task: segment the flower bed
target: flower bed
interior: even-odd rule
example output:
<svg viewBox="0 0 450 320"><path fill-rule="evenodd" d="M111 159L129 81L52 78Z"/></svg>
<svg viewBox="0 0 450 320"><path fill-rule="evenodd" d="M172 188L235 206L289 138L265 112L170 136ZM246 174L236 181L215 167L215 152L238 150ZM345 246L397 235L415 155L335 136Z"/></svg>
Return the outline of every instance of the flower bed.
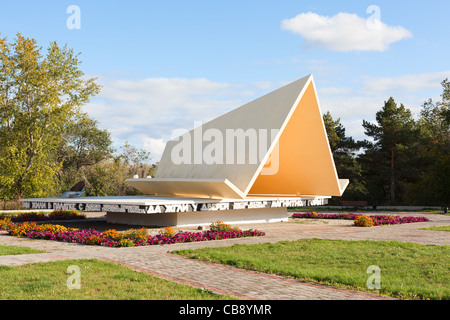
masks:
<svg viewBox="0 0 450 320"><path fill-rule="evenodd" d="M336 219L353 220L358 216L360 215L356 214L350 213L343 212L345 213L329 214L323 213L319 213L312 211L313 212L299 213L295 213L291 216L294 218L304 218L325 219Z"/></svg>
<svg viewBox="0 0 450 320"><path fill-rule="evenodd" d="M50 224L45 224L39 225L33 222L14 223L6 220L0 220L0 230L7 230L10 235L35 239L42 239L90 245L96 245L112 247L126 247L152 245L180 243L185 242L205 241L257 236L265 236L264 232L252 229L243 231L236 228L229 230L224 230L220 231L214 230L209 230L201 232L193 232L179 231L174 233L167 228L161 229L159 234L153 236L147 234L147 229L143 228L139 229L130 229L124 232L118 232L115 230L107 230L102 232L92 229L83 230L71 228Z"/></svg>
<svg viewBox="0 0 450 320"><path fill-rule="evenodd" d="M364 216L360 214L348 213L344 212L344 213L331 214L312 212L307 212L305 213L295 213L291 216L294 218L302 218L325 219L336 219L355 220L356 224L354 225L363 226L369 226L370 223L360 223L356 221L360 221L364 220L368 222L368 219L356 218ZM374 226L386 225L391 224L398 224L418 222L425 222L430 220L425 217L414 217L412 216L404 217L388 215L373 215L364 217L369 217L372 221Z"/></svg>
<svg viewBox="0 0 450 320"><path fill-rule="evenodd" d="M62 220L85 219L86 215L74 210L55 210L49 213L35 212L26 212L20 213L16 215L6 215L0 216L0 220L1 219L8 216L12 219L10 220L14 222L35 221L39 221Z"/></svg>

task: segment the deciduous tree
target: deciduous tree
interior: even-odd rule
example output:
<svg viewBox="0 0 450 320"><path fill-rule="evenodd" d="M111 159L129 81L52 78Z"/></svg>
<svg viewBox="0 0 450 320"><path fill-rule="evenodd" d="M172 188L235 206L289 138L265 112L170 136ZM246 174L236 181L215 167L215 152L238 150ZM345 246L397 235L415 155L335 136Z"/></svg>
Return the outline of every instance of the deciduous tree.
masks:
<svg viewBox="0 0 450 320"><path fill-rule="evenodd" d="M8 43L6 38L0 39L0 197L9 198L26 196L33 197L45 196L54 186L56 172L60 169L62 162L58 160L55 150L61 145L67 125L80 111L80 107L88 102L91 97L99 92L100 88L95 82L95 78L86 78L83 72L79 69L80 61L77 54L65 46L61 47L55 42L50 43L45 53L39 46L34 39L27 38L18 33L14 43Z"/></svg>

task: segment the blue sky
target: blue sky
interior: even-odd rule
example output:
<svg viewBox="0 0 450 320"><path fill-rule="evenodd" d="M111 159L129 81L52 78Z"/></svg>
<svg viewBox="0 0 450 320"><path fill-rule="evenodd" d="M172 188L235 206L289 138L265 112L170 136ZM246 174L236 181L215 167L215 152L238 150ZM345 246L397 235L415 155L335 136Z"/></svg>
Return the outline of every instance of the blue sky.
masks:
<svg viewBox="0 0 450 320"><path fill-rule="evenodd" d="M152 153L156 162L166 142L177 129L191 129L196 121L207 121L292 81L313 73L323 113L330 110L334 118L340 118L350 135L357 139L364 139L362 119L373 121L376 113L390 96L417 114L422 103L429 98L438 99L442 91L440 82L450 76L449 58L450 44L448 33L445 27L450 6L450 1L270 1L266 0L226 1L94 1L12 1L3 3L0 12L0 35L12 41L18 31L25 36L35 38L42 47L55 40L81 53L81 69L89 76L96 76L104 89L83 109L100 122L101 127L110 131L116 148L127 141ZM71 4L80 8L80 29L69 29L66 22L73 15L66 11ZM375 9L367 11L373 4Z"/></svg>

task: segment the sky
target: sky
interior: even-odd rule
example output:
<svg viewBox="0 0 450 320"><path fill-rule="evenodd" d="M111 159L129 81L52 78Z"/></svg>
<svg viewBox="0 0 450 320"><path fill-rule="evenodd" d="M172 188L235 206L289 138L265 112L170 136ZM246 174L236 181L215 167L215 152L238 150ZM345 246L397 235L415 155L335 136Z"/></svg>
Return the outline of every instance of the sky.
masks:
<svg viewBox="0 0 450 320"><path fill-rule="evenodd" d="M33 1L2 1L0 12L0 36L13 42L18 32L35 40L44 50L52 40L73 49L82 61L80 68L87 77L96 77L103 90L82 109L99 122L99 128L108 130L117 149L126 142L150 152L152 161L158 162L166 143L180 130L189 130L297 79L313 73L322 113L329 111L334 119L340 119L348 135L358 140L365 139L362 120L375 122L375 114L391 96L418 116L423 102L429 99L439 100L442 92L441 82L450 76L450 39L446 28L450 4L449 0L417 1L348 1L232 0L160 1L146 0L110 1L102 0L80 1L49 0Z"/></svg>

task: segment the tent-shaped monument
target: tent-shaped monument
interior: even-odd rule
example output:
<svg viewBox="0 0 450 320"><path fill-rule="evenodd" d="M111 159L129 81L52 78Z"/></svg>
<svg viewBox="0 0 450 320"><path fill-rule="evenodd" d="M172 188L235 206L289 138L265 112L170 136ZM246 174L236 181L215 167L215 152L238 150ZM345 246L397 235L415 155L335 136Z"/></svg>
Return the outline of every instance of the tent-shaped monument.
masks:
<svg viewBox="0 0 450 320"><path fill-rule="evenodd" d="M309 75L261 97L204 124L167 143L154 178L127 179L127 182L145 194L153 194L159 196L170 196L204 198L245 198L249 196L302 196L307 195L330 196L341 196L348 184L348 180L340 180L337 174L327 137L312 75Z"/></svg>

